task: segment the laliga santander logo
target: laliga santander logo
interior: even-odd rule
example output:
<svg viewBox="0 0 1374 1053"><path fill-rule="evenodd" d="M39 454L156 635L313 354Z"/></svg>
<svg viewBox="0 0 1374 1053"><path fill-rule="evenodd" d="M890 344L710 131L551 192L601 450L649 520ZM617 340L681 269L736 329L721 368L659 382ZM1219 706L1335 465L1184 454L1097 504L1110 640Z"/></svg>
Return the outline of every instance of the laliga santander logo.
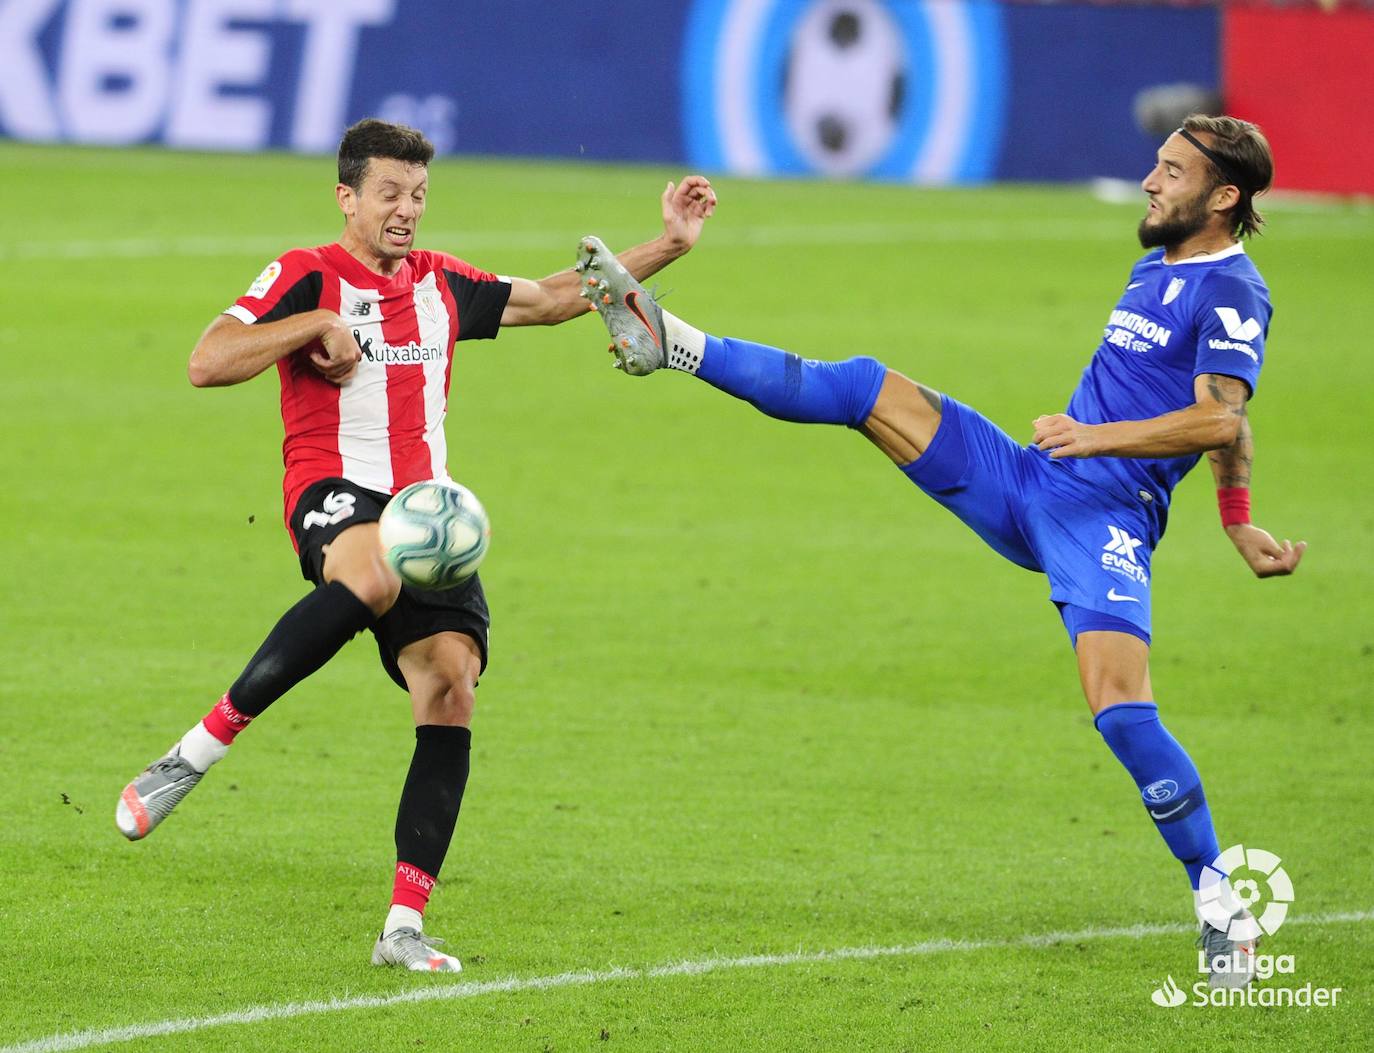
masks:
<svg viewBox="0 0 1374 1053"><path fill-rule="evenodd" d="M1206 926L1214 931L1213 936L1199 941L1198 972L1207 977L1191 984L1191 1006L1273 1006L1320 1007L1335 1006L1343 988L1315 986L1311 981L1301 984L1256 985L1251 981L1295 974L1295 955L1256 953L1256 942L1261 935L1272 935L1283 925L1293 898L1293 887L1276 854L1258 849L1248 849L1238 844L1222 852L1204 871L1199 892L1199 913ZM1189 1002L1188 993L1169 976L1150 996L1154 1005L1175 1009ZM1225 933L1226 941L1217 940L1216 933Z"/></svg>
<svg viewBox="0 0 1374 1053"><path fill-rule="evenodd" d="M1238 843L1225 850L1203 870L1199 890L1199 912L1206 923L1226 934L1231 941L1239 942L1257 939L1261 934L1272 935L1282 926L1293 898L1293 885L1276 854L1260 849L1247 849ZM1250 911L1267 899L1261 911ZM1236 915L1243 907L1248 913Z"/></svg>
<svg viewBox="0 0 1374 1053"><path fill-rule="evenodd" d="M1175 1008L1182 1005L1188 997L1184 990L1179 987L1171 975L1167 975L1165 982L1162 986L1151 993L1151 1000L1157 1005L1168 1008Z"/></svg>

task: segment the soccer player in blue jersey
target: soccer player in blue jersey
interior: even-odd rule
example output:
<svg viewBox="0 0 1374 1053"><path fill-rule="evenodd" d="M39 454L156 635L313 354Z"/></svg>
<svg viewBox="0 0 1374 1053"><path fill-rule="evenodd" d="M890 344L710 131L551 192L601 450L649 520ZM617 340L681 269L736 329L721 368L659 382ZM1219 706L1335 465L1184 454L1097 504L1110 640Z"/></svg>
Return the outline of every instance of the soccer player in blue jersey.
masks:
<svg viewBox="0 0 1374 1053"><path fill-rule="evenodd" d="M1271 185L1273 166L1269 146L1257 126L1234 118L1191 116L1166 140L1142 186L1149 203L1137 233L1148 253L1136 263L1066 411L1036 418L1031 443L1023 446L975 410L883 366L870 356L835 363L805 359L773 347L705 334L661 309L595 238L583 239L579 263L586 296L610 329L618 367L638 376L660 368L683 370L783 421L848 425L870 439L915 484L951 511L1006 559L1049 578L1051 597L1074 646L1081 682L1098 731L1136 783L1149 815L1195 889L1206 960L1252 961L1259 926L1221 889L1221 917L1198 888L1219 847L1198 770L1159 718L1149 676L1151 557L1164 531L1172 489L1206 452L1212 465L1224 529L1245 563L1259 578L1293 573L1306 545L1280 542L1249 520L1249 488L1254 446L1245 408L1257 385L1271 310L1267 288L1242 244L1263 222L1252 200ZM1212 985L1243 986L1254 970L1212 972Z"/></svg>

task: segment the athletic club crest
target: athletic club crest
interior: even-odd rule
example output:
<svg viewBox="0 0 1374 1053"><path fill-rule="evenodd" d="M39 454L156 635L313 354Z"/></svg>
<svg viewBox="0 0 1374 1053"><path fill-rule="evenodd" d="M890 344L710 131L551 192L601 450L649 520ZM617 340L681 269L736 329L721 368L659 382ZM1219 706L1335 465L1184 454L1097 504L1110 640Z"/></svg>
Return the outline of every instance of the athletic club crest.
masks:
<svg viewBox="0 0 1374 1053"><path fill-rule="evenodd" d="M1186 283L1186 279L1175 277L1170 282L1162 298L1162 304L1167 305L1174 301L1180 294L1183 288Z"/></svg>
<svg viewBox="0 0 1374 1053"><path fill-rule="evenodd" d="M441 297L437 290L416 288L414 298L417 310L423 318L434 325L440 324L443 319L444 308Z"/></svg>

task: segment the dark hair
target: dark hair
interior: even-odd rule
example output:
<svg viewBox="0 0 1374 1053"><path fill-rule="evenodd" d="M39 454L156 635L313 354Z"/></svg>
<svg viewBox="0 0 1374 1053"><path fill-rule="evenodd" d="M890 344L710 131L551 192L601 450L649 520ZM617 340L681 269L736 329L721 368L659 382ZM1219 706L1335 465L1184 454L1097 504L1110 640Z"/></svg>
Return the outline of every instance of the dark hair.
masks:
<svg viewBox="0 0 1374 1053"><path fill-rule="evenodd" d="M402 125L385 122L374 118L366 118L347 128L341 140L338 151L338 181L360 191L370 158L391 158L408 164L428 165L434 155L435 147L419 130Z"/></svg>
<svg viewBox="0 0 1374 1053"><path fill-rule="evenodd" d="M1240 199L1233 213L1232 232L1239 237L1248 237L1258 232L1265 220L1254 206L1253 197L1269 189L1273 179L1274 167L1270 145L1257 125L1229 116L1209 116L1194 113L1183 120L1182 128L1193 133L1205 133L1211 136L1210 150L1224 163L1220 166L1209 156L1208 164L1218 186L1235 185L1240 193Z"/></svg>

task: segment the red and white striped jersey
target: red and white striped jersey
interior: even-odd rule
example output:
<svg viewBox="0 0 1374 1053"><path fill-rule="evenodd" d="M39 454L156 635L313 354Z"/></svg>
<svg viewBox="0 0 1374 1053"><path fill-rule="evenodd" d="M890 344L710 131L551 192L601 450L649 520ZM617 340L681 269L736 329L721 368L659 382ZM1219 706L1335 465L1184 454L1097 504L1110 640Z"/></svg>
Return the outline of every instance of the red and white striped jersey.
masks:
<svg viewBox="0 0 1374 1053"><path fill-rule="evenodd" d="M224 312L250 325L320 308L335 311L350 325L363 354L354 377L341 387L328 381L311 365L308 345L278 361L285 438L283 443L285 512L288 522L300 494L322 478L341 477L374 492L393 493L414 481L448 477L444 425L455 341L495 337L510 293L509 282L445 253L413 250L392 276L375 275L337 243L320 247L290 250L269 265L244 295Z"/></svg>

